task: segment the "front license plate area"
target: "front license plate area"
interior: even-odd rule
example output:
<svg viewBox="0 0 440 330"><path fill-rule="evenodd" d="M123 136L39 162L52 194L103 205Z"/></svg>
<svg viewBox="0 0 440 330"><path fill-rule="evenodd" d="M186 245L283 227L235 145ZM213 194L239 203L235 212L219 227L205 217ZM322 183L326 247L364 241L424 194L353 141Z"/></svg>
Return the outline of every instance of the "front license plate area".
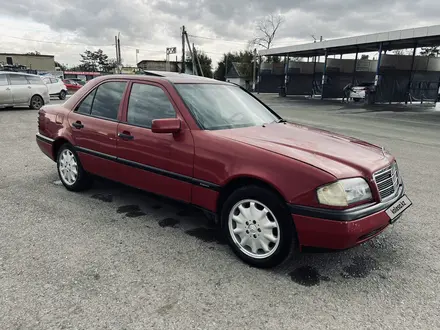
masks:
<svg viewBox="0 0 440 330"><path fill-rule="evenodd" d="M412 203L409 198L405 195L398 200L389 207L386 211L387 214L390 218L390 223L393 223L399 219L402 213L412 205Z"/></svg>

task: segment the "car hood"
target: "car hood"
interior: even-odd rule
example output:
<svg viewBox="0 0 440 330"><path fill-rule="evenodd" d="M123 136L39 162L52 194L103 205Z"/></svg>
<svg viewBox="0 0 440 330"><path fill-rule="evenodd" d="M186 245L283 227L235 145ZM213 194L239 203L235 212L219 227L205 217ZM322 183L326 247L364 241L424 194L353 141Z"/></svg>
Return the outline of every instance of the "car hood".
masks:
<svg viewBox="0 0 440 330"><path fill-rule="evenodd" d="M393 157L384 151L381 147L353 138L327 131L291 123L275 123L262 126L214 131L218 136L270 151L308 164L321 169L331 174L337 178L360 176L371 177L372 173L386 166L391 162Z"/></svg>

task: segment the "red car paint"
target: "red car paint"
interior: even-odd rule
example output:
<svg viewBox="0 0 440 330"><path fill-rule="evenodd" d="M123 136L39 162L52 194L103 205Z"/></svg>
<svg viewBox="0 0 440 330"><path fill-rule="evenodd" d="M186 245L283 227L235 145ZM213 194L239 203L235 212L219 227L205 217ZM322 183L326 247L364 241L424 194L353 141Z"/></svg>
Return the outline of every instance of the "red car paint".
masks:
<svg viewBox="0 0 440 330"><path fill-rule="evenodd" d="M74 81L68 79L64 79L63 81L66 87L69 91L76 91L80 89L81 89L82 85L79 84Z"/></svg>
<svg viewBox="0 0 440 330"><path fill-rule="evenodd" d="M362 141L337 134L296 124L276 123L253 127L210 131L200 129L190 112L174 87L173 83L193 83L226 84L215 80L174 77L116 75L96 78L81 89L62 105L45 105L39 112L39 130L37 142L41 150L52 159L56 158L56 149L64 140L76 147L83 167L88 172L201 207L218 214L221 194L238 180L257 180L270 186L277 191L291 210L300 245L342 249L354 246L377 235L387 227L390 220L380 199L378 190L372 174L394 162L394 157L383 152L381 148ZM129 91L133 82L146 83L161 87L167 94L176 111L181 130L177 133L157 134L148 129L131 125L126 122ZM89 91L102 83L115 80L129 82L121 102L117 122L77 113L73 111ZM316 188L341 178L363 177L369 182L373 200L359 206L347 208L323 206L317 201ZM177 125L175 120L168 122L160 121L155 129L171 129ZM85 127L79 131L71 125L79 121ZM121 138L119 134L136 136L135 140ZM398 195L403 194L403 185Z"/></svg>

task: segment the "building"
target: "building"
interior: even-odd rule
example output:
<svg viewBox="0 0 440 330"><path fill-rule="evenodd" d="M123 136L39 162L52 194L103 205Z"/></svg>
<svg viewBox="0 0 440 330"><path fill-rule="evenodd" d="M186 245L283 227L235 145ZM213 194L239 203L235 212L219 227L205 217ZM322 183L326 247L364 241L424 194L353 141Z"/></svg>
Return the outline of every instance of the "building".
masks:
<svg viewBox="0 0 440 330"><path fill-rule="evenodd" d="M167 63L165 60L141 60L137 65L138 68L142 70L161 71L179 72L180 67L180 63L176 62L171 62L171 61Z"/></svg>
<svg viewBox="0 0 440 330"><path fill-rule="evenodd" d="M9 67L32 70L41 71L51 72L55 72L55 64L54 55L38 55L7 53L0 53L0 63L2 66Z"/></svg>
<svg viewBox="0 0 440 330"><path fill-rule="evenodd" d="M252 88L251 83L252 85L252 71L251 64L247 63L232 62L232 65L230 69L225 76L226 81L239 85L249 90L250 89Z"/></svg>
<svg viewBox="0 0 440 330"><path fill-rule="evenodd" d="M73 71L65 71L63 72L64 76L64 79L79 79L83 81L88 81L96 77L101 75L101 73L97 72L91 72Z"/></svg>

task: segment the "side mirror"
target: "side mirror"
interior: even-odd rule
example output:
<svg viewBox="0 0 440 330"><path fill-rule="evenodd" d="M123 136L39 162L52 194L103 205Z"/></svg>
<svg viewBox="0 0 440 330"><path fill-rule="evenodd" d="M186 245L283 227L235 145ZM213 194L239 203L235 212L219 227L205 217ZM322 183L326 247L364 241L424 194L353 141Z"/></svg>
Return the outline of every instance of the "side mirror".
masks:
<svg viewBox="0 0 440 330"><path fill-rule="evenodd" d="M178 118L167 118L165 119L156 119L152 121L152 128L151 128L153 133L176 133L180 131L181 127L181 120Z"/></svg>

